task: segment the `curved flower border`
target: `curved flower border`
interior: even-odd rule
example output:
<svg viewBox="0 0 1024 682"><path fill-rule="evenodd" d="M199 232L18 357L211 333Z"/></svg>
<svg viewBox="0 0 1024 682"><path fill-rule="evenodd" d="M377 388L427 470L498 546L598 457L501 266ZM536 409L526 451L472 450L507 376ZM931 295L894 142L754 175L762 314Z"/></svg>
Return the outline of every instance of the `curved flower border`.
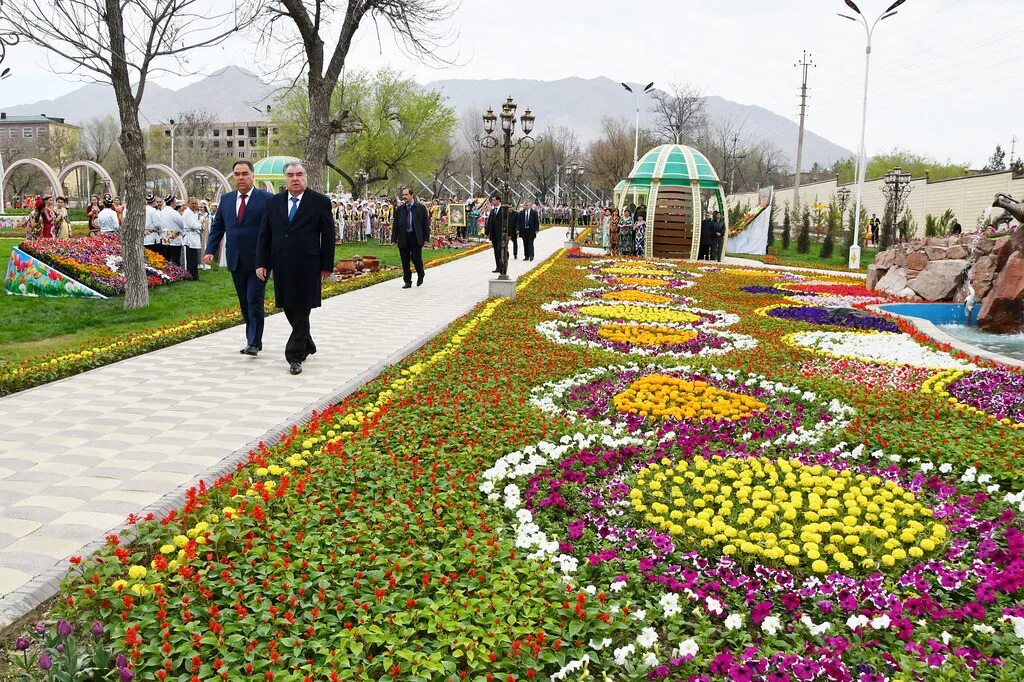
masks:
<svg viewBox="0 0 1024 682"><path fill-rule="evenodd" d="M783 342L797 349L831 358L856 360L867 363L887 365L907 365L937 370L950 369L977 369L973 364L965 363L948 354L937 351L920 344L910 336L891 332L829 331L792 332L782 337ZM889 345L885 356L901 358L896 360L883 360L878 358L859 354L864 350L853 347L850 353L835 352L822 348L817 344L833 339L839 343L852 338L873 336L878 346ZM917 354L917 358L909 357L908 353L912 350ZM906 344L902 347L896 344Z"/></svg>
<svg viewBox="0 0 1024 682"><path fill-rule="evenodd" d="M950 404L959 409L992 419L995 423L1014 429L1024 429L1024 422L1018 422L1006 417L1001 419L985 410L961 401L946 389L951 385L972 372L965 370L954 369L939 372L925 381L921 388L922 393L930 393L946 399Z"/></svg>
<svg viewBox="0 0 1024 682"><path fill-rule="evenodd" d="M743 351L755 348L758 344L757 340L747 335L729 332L722 330L709 331L697 330L698 335L691 343L681 344L674 350L663 346L648 348L640 346L614 342L603 339L597 340L568 336L564 332L568 330L584 333L586 329L597 324L586 320L551 320L540 323L537 327L538 333L554 343L565 345L576 345L634 356L680 358L718 356L734 351ZM690 329L685 326L669 324L659 324L658 326L682 329ZM715 339L724 340L723 346L717 347L708 344ZM624 322L631 326L645 326L645 323ZM689 349L692 343L698 346L693 350ZM628 349L618 348L627 345Z"/></svg>
<svg viewBox="0 0 1024 682"><path fill-rule="evenodd" d="M740 319L738 315L719 310L708 310L700 308L667 304L655 304L636 302L622 302L606 301L599 304L612 305L618 305L643 309L657 309L687 312L699 316L702 320L689 323L674 323L684 327L690 328L697 327L727 327L736 324ZM558 315L589 321L600 324L613 322L609 319L586 315L579 312L580 308L600 303L576 300L574 301L555 301L546 303L541 306L543 310Z"/></svg>

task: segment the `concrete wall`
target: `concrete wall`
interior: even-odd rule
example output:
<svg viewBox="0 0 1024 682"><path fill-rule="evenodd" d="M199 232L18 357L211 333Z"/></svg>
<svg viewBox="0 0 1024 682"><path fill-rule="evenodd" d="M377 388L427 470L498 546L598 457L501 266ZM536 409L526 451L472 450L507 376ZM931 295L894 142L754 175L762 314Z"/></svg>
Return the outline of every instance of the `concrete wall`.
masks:
<svg viewBox="0 0 1024 682"><path fill-rule="evenodd" d="M1018 199L1024 195L1024 176L1014 178L1011 171L1005 171L930 182L923 178L913 178L907 204L917 225L917 236L924 236L925 216L929 214L938 217L948 209L952 210L966 232L975 231L979 219L990 206L996 193L1004 192ZM833 199L840 186L833 180L801 185L800 196L802 205L812 205L819 202L826 204ZM884 212L885 199L882 190L884 179L877 178L865 181L863 204L869 215L876 214L881 218ZM727 196L727 202L730 207L747 204L756 206L758 196L757 192ZM793 187L776 190L775 199L780 212L786 201L793 206ZM852 208L856 195L856 183L843 185L852 191L847 209ZM781 224L781 213L777 213L777 219Z"/></svg>

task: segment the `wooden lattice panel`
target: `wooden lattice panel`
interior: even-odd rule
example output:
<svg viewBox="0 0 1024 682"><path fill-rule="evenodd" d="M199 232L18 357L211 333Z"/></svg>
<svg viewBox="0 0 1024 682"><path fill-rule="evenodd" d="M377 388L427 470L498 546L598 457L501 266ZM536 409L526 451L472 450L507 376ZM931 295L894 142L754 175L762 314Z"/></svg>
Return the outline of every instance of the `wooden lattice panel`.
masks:
<svg viewBox="0 0 1024 682"><path fill-rule="evenodd" d="M694 211L692 190L689 186L667 186L663 185L658 188L653 220L653 257L687 259L691 257L691 251L694 241Z"/></svg>

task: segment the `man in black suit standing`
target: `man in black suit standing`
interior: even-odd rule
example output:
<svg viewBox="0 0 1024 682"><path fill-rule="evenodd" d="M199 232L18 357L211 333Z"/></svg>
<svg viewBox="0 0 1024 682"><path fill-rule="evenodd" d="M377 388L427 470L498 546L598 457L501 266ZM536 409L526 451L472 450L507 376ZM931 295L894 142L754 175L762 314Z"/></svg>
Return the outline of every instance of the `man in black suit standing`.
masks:
<svg viewBox="0 0 1024 682"><path fill-rule="evenodd" d="M514 227L515 216L511 214L509 207L502 205L502 198L498 193L491 196L491 209L486 221L486 231L494 251L496 266L492 273L507 274L507 257L504 252L508 244L503 242ZM507 232L503 235L502 225L506 225Z"/></svg>
<svg viewBox="0 0 1024 682"><path fill-rule="evenodd" d="M723 253L725 237L725 224L721 212L714 210L713 217L713 237L711 257L712 260L721 261Z"/></svg>
<svg viewBox="0 0 1024 682"><path fill-rule="evenodd" d="M301 374L303 361L317 351L311 336L309 318L311 309L321 305L321 284L332 272L334 264L334 225L329 197L308 189L306 168L302 162L294 161L284 167L286 190L276 195L269 202L259 234L256 258L256 275L265 282L270 271L274 274L276 307L283 309L292 329L284 352L292 375Z"/></svg>
<svg viewBox="0 0 1024 682"><path fill-rule="evenodd" d="M417 286L421 286L424 279L424 270L422 258L422 247L430 238L430 221L428 209L422 203L417 201L411 187L403 187L401 195L403 201L395 211L392 232L392 241L398 245L403 270L404 288L411 288L412 278L410 262L415 266L417 274Z"/></svg>
<svg viewBox="0 0 1024 682"><path fill-rule="evenodd" d="M522 211L520 211L517 223L520 235L522 236L524 248L524 260L529 261L533 261L535 256L534 249L534 241L537 235L539 228L539 216L537 211L533 208L529 202L524 202Z"/></svg>
<svg viewBox="0 0 1024 682"><path fill-rule="evenodd" d="M256 253L258 236L268 203L273 196L270 192L254 188L253 165L250 161L240 159L234 163L233 174L236 190L222 195L210 231L203 260L204 265L211 265L219 251L222 238L226 240L225 247L227 266L231 273L246 329L246 345L239 353L255 357L262 348L262 338L264 327L264 311L265 281L256 276Z"/></svg>

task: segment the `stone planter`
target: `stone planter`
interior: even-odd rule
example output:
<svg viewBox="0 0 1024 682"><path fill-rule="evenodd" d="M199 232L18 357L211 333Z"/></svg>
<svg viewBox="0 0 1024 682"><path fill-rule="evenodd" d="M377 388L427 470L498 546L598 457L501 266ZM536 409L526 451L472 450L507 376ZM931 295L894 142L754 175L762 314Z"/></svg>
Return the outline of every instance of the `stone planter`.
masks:
<svg viewBox="0 0 1024 682"><path fill-rule="evenodd" d="M364 257L362 260L364 270L373 273L380 271L380 265L378 257Z"/></svg>
<svg viewBox="0 0 1024 682"><path fill-rule="evenodd" d="M354 259L343 259L338 262L334 270L336 274L342 277L350 277L359 273Z"/></svg>

